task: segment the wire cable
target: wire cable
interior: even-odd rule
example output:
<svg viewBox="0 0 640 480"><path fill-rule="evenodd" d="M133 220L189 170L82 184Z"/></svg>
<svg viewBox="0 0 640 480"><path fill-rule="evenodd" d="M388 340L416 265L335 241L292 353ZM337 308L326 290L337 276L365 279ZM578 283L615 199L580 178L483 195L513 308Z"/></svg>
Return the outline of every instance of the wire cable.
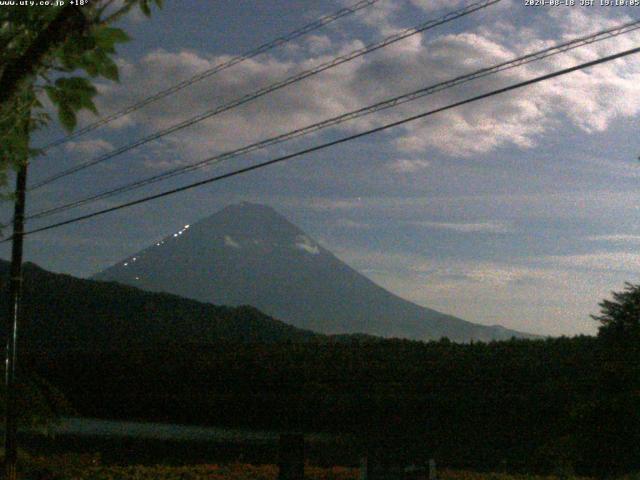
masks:
<svg viewBox="0 0 640 480"><path fill-rule="evenodd" d="M93 159L55 174L31 186L28 191L36 190L57 180L113 158L121 154L217 115L257 99L263 96L305 79L402 40L435 27L465 16L495 4L503 0L483 0L446 14L438 19L427 21L415 27L403 30L384 39L335 58L310 69L299 73L215 108L204 112L189 119L178 123Z"/></svg>
<svg viewBox="0 0 640 480"><path fill-rule="evenodd" d="M468 82L518 67L575 49L586 45L605 40L640 29L640 20L636 20L531 53L445 81L362 108L267 139L230 151L213 156L189 165L182 166L71 202L37 212L26 217L27 220L43 218L58 213L143 187L161 181L190 172L278 144L384 110L395 107Z"/></svg>
<svg viewBox="0 0 640 480"><path fill-rule="evenodd" d="M212 76L222 71L281 46L334 22L346 16L371 6L381 0L361 0L354 4L341 9L331 14L321 17L310 23L281 37L275 39L241 55L232 58L216 65L168 88L157 92L121 110L100 119L80 129L75 132L45 145L41 150L46 150L66 143L111 122L140 109L152 103L175 93L187 87Z"/></svg>
<svg viewBox="0 0 640 480"><path fill-rule="evenodd" d="M279 157L267 161L195 182L173 189L83 215L67 220L51 224L25 232L23 235L30 235L78 222L137 205L226 179L296 158L337 145L380 132L418 120L445 111L544 81L597 65L635 54L640 52L640 46L614 54L520 82L457 102L358 133ZM0 242L5 243L13 238L10 237Z"/></svg>

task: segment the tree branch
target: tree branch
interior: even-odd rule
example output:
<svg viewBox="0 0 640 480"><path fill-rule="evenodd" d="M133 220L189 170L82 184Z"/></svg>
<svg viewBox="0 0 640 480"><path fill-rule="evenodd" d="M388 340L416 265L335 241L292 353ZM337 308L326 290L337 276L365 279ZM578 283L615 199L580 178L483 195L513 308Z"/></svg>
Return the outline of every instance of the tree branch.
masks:
<svg viewBox="0 0 640 480"><path fill-rule="evenodd" d="M23 82L37 72L47 54L65 42L69 36L83 32L87 25L84 15L79 7L71 4L64 7L42 32L38 35L34 41L20 57L5 66L0 77L0 107L6 106L15 96Z"/></svg>
<svg viewBox="0 0 640 480"><path fill-rule="evenodd" d="M111 24L118 20L127 14L136 4L138 0L129 0L125 5L121 7L116 11L111 14L106 18L100 21L100 25L106 25Z"/></svg>

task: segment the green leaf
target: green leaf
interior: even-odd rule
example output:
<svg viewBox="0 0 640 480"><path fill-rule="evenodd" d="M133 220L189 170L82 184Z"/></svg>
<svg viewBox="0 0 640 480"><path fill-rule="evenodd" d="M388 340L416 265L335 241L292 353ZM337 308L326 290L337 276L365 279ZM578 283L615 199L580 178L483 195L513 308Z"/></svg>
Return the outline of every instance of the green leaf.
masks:
<svg viewBox="0 0 640 480"><path fill-rule="evenodd" d="M145 16L150 17L151 15L151 10L150 8L147 0L141 0L140 3L140 8L142 12Z"/></svg>
<svg viewBox="0 0 640 480"><path fill-rule="evenodd" d="M118 69L117 64L110 59L107 60L102 67L101 71L101 75L106 78L113 81L119 81L119 73Z"/></svg>
<svg viewBox="0 0 640 480"><path fill-rule="evenodd" d="M119 28L108 28L109 34L110 39L115 43L125 43L131 40L128 34L123 30Z"/></svg>
<svg viewBox="0 0 640 480"><path fill-rule="evenodd" d="M75 128L77 121L75 112L70 108L66 105L61 105L58 110L59 119L61 123L66 130L70 132Z"/></svg>
<svg viewBox="0 0 640 480"><path fill-rule="evenodd" d="M44 89L48 97L54 105L58 105L60 101L59 93L57 89L55 87L51 86L45 86Z"/></svg>
<svg viewBox="0 0 640 480"><path fill-rule="evenodd" d="M53 86L46 86L45 90L50 99L58 109L58 116L63 127L70 131L75 127L77 121L76 114L79 110L86 109L97 114L97 110L92 98L96 95L97 91L88 79L80 77L59 78Z"/></svg>
<svg viewBox="0 0 640 480"><path fill-rule="evenodd" d="M79 61L77 66L83 67L90 76L95 77L102 74L103 64L110 60L107 54L100 50L93 50L85 53Z"/></svg>
<svg viewBox="0 0 640 480"><path fill-rule="evenodd" d="M122 29L109 27L101 27L95 31L94 36L97 48L108 51L112 54L114 51L114 47L116 43L121 43L128 42L130 38Z"/></svg>
<svg viewBox="0 0 640 480"><path fill-rule="evenodd" d="M89 61L85 61L84 59L78 64L86 71L88 75L92 77L96 77L99 75L99 71L97 66L95 62Z"/></svg>
<svg viewBox="0 0 640 480"><path fill-rule="evenodd" d="M96 88L91 83L88 79L81 77L67 77L56 80L55 85L56 87L65 91L71 93L82 95L95 95L97 92Z"/></svg>
<svg viewBox="0 0 640 480"><path fill-rule="evenodd" d="M28 148L29 135L25 135L25 125L29 133L45 126L50 120L37 96L43 91L54 106L60 122L65 129L70 130L76 126L78 112L83 109L98 113L94 101L97 90L92 84L92 77L101 77L115 81L119 80L118 66L114 58L118 44L128 41L129 37L124 30L112 26L121 16L102 16L103 11L98 7L87 16L86 28L70 31L63 42L52 44L45 57L36 67L32 80L26 83L23 95L14 102L0 106L0 188L4 186L7 168L37 154ZM61 7L49 8L16 8L0 9L0 67L21 57L38 36L60 12ZM150 16L153 8L162 8L163 0L121 0L121 7L115 8L124 16L137 4L145 15ZM26 112L26 122L21 122L20 112ZM77 77L75 72L81 72L86 78Z"/></svg>
<svg viewBox="0 0 640 480"><path fill-rule="evenodd" d="M82 104L82 108L86 109L90 111L96 115L98 115L98 111L96 106L95 105L95 104L91 98L87 98L86 100L85 98Z"/></svg>

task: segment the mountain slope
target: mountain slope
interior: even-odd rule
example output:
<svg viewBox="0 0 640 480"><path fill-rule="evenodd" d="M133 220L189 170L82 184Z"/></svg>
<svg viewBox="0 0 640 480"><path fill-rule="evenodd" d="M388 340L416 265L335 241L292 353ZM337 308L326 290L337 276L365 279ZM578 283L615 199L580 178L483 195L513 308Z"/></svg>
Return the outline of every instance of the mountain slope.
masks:
<svg viewBox="0 0 640 480"><path fill-rule="evenodd" d="M28 262L24 267L25 275L23 303L24 319L20 327L19 337L27 352L56 352L74 350L97 351L126 350L132 347L152 347L160 345L210 345L221 341L242 342L304 341L318 338L316 334L295 328L265 315L252 307L222 307L206 304L165 293L152 293L119 284L80 279L65 275L48 272ZM8 262L0 261L0 281L5 291L9 269ZM0 297L0 314L4 318L8 310L7 295L3 293ZM2 323L0 333L5 329Z"/></svg>
<svg viewBox="0 0 640 480"><path fill-rule="evenodd" d="M502 328L477 325L406 301L380 287L348 266L271 208L261 205L244 203L230 206L193 225L187 225L167 238L96 275L95 279L115 281L153 291L168 292L206 302L227 305L251 305L292 325L324 333L363 333L382 336L427 340L445 337L458 341L503 339L524 334Z"/></svg>

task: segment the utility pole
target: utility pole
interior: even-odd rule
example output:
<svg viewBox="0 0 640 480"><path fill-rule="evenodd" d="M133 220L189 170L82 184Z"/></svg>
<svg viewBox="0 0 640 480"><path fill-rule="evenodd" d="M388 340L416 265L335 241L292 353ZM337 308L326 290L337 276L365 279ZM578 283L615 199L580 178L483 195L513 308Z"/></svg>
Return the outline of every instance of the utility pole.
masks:
<svg viewBox="0 0 640 480"><path fill-rule="evenodd" d="M13 221L12 248L9 288L9 314L6 327L7 337L5 372L5 399L6 403L5 420L5 480L17 480L17 443L16 372L18 327L21 319L21 299L23 279L22 272L25 202L26 193L27 163L25 158L25 163L19 167L16 178L14 213Z"/></svg>

